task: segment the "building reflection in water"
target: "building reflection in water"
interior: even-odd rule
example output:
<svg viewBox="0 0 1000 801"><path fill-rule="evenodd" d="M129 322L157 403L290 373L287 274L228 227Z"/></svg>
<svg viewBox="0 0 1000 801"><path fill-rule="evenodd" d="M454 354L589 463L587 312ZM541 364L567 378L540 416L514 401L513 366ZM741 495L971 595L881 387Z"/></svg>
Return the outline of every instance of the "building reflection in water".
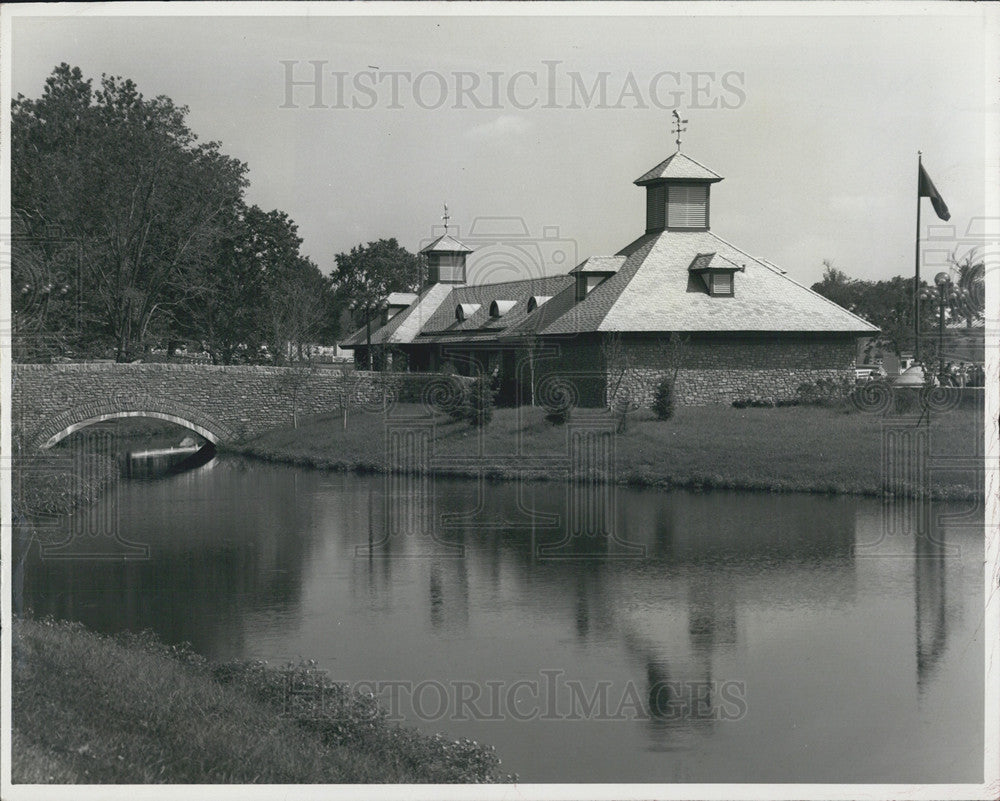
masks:
<svg viewBox="0 0 1000 801"><path fill-rule="evenodd" d="M151 545L151 558L144 562L28 560L24 584L25 602L36 613L76 619L102 631L153 628L167 641L190 640L197 649L215 658L239 657L266 626L276 631L303 617L303 587L318 559L328 566L323 581L346 580L347 597L363 604L371 615L392 616L417 603L427 630L412 632L413 644L432 642L425 635L467 633L473 616L508 612L559 626L581 647L619 649L645 692L649 729L658 748L683 747L685 732L710 731L732 706L718 690L731 676L720 674L720 660L747 646L746 614L770 607L854 610L858 596L857 499L807 496L617 490L616 502L591 505L586 513L589 532L611 532L645 558L623 558L619 543L593 536L568 538L561 528L569 496L563 483L520 485L437 480L430 494L424 479L338 476L224 460L215 470L122 487L120 518L131 538ZM947 644L948 624L943 533L914 540L917 683L922 690L932 678ZM557 544L560 558L545 558L538 545ZM456 514L476 507L474 519ZM592 518L600 510L615 521Z"/></svg>

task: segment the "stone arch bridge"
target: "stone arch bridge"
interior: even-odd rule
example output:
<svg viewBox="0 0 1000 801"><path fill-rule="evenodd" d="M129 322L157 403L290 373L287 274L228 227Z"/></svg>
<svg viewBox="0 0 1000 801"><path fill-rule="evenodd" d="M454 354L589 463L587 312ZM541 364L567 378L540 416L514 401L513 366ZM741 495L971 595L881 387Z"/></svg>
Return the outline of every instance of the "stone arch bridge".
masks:
<svg viewBox="0 0 1000 801"><path fill-rule="evenodd" d="M14 364L12 378L12 424L17 435L28 447L48 448L75 431L98 422L125 417L149 417L170 421L192 430L214 444L236 443L273 428L292 425L294 414L301 417L335 411L347 406L380 409L386 397L393 401L418 401L429 376L414 374L391 374L323 368L149 364L82 363L78 364Z"/></svg>

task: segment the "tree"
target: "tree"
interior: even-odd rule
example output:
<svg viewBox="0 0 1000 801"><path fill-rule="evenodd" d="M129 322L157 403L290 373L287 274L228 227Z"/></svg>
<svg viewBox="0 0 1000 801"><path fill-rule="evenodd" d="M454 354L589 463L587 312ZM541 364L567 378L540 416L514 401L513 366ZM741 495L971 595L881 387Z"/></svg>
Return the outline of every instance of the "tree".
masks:
<svg viewBox="0 0 1000 801"><path fill-rule="evenodd" d="M286 213L276 210L265 212L257 206L242 208L230 227L231 234L220 241L216 253L216 266L207 277L203 291L184 305L183 327L189 337L201 339L215 363L256 362L265 359L279 365L294 355L300 360L306 358L308 346L329 339L336 329L336 307L330 282L311 261L300 253L301 240L295 224Z"/></svg>
<svg viewBox="0 0 1000 801"><path fill-rule="evenodd" d="M653 409L659 420L667 420L672 418L675 410L676 400L676 394L675 389L678 375L686 360L686 356L689 339L676 332L671 332L666 342L661 346L662 358L668 372L659 382L654 392Z"/></svg>
<svg viewBox="0 0 1000 801"><path fill-rule="evenodd" d="M619 332L605 334L601 343L601 349L607 376L607 398L609 409L620 416L616 432L624 434L627 430L627 417L629 412L638 408L638 404L633 400L632 389L626 380L631 366L631 353Z"/></svg>
<svg viewBox="0 0 1000 801"><path fill-rule="evenodd" d="M951 310L953 318L965 320L967 328L971 328L974 321L982 317L985 311L985 264L982 252L977 248L972 248L961 257L957 255L957 250L949 255L949 267L955 274L954 281L958 288L963 291Z"/></svg>
<svg viewBox="0 0 1000 801"><path fill-rule="evenodd" d="M349 253L336 254L336 264L331 277L338 295L346 301L366 327L366 339L369 370L372 366L371 332L375 318L381 311L386 298L391 292L414 291L420 287L420 258L400 246L394 237L353 247Z"/></svg>
<svg viewBox="0 0 1000 801"><path fill-rule="evenodd" d="M823 260L824 269L822 281L813 285L812 289L841 306L849 310L857 304L857 293L858 282L851 279L842 271L834 267L830 260Z"/></svg>
<svg viewBox="0 0 1000 801"><path fill-rule="evenodd" d="M45 239L45 231L55 225L65 236L80 243L80 317L89 334L112 346L119 361L130 358L147 344L153 331L173 328L177 309L204 289L205 279L213 267L217 244L241 203L247 165L220 152L217 142L200 143L184 121L189 110L164 96L145 98L132 81L103 74L98 90L77 69L61 63L47 80L41 99L16 98L12 110L12 203L31 243ZM15 252L12 265L17 279L25 261Z"/></svg>
<svg viewBox="0 0 1000 801"><path fill-rule="evenodd" d="M914 345L914 279L897 276L883 281L868 281L849 278L826 261L823 279L812 286L812 290L837 303L851 312L860 316L880 329L881 334L873 344L877 347L892 347L897 354ZM922 331L931 331L935 323L935 313L930 304L922 303L920 307ZM921 281L921 287L927 287L926 282Z"/></svg>

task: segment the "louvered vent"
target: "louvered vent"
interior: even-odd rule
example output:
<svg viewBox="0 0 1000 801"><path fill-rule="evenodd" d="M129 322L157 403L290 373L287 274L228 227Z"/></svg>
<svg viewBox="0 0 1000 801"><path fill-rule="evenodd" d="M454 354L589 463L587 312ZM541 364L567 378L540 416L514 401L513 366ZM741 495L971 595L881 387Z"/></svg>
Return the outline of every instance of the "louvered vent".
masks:
<svg viewBox="0 0 1000 801"><path fill-rule="evenodd" d="M708 187L703 185L683 186L672 185L669 189L669 196L667 206L667 227L674 229L708 229Z"/></svg>
<svg viewBox="0 0 1000 801"><path fill-rule="evenodd" d="M647 187L647 220L646 227L647 231L660 230L664 228L666 223L665 211L666 203L666 186L662 184Z"/></svg>
<svg viewBox="0 0 1000 801"><path fill-rule="evenodd" d="M712 295L720 295L729 296L733 294L733 275L730 273L717 273L712 276Z"/></svg>

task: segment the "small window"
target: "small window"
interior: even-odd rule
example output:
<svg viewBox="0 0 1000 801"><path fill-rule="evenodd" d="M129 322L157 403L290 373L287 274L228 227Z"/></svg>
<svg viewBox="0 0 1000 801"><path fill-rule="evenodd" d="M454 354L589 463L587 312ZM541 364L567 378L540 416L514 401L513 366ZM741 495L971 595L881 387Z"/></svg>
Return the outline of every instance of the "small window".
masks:
<svg viewBox="0 0 1000 801"><path fill-rule="evenodd" d="M733 275L730 273L716 273L711 276L711 294L718 296L733 296Z"/></svg>

